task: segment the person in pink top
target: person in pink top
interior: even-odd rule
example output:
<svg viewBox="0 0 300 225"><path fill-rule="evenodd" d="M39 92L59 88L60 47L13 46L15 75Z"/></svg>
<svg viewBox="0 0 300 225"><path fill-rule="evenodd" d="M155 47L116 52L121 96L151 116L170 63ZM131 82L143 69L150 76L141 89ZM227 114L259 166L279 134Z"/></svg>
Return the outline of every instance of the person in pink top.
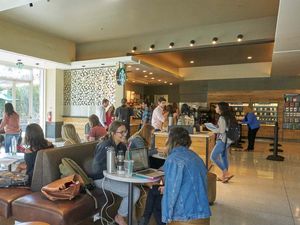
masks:
<svg viewBox="0 0 300 225"><path fill-rule="evenodd" d="M108 111L106 113L106 124L108 128L113 121L114 121L114 113L115 109L113 105L111 105L108 109Z"/></svg>
<svg viewBox="0 0 300 225"><path fill-rule="evenodd" d="M93 141L98 140L102 137L106 135L107 133L105 128L101 126L98 116L94 114L92 114L89 118L89 123L91 128L89 132L88 137L87 136L88 141Z"/></svg>
<svg viewBox="0 0 300 225"><path fill-rule="evenodd" d="M166 99L162 97L161 96L158 100L158 105L154 110L152 114L152 117L151 124L155 129L155 131L159 131L162 130L162 126L164 122L168 115L168 112L165 112L164 114L164 108L166 105Z"/></svg>
<svg viewBox="0 0 300 225"><path fill-rule="evenodd" d="M10 103L6 103L5 106L5 112L4 112L2 121L0 125L0 130L4 128L5 134L5 152L8 153L9 153L11 146L12 138L14 137L16 138L16 142L19 138L20 129L19 120L19 115L15 112L12 104Z"/></svg>

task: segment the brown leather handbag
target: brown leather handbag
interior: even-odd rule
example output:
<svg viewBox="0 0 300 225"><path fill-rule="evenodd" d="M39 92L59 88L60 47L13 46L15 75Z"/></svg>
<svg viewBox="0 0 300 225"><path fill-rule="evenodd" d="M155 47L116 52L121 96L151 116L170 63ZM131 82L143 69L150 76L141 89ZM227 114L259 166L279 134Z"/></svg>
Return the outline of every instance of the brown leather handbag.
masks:
<svg viewBox="0 0 300 225"><path fill-rule="evenodd" d="M55 181L43 187L42 187L41 191L48 199L53 201L58 200L70 200L79 195L80 191L80 185L81 187L80 181L82 180L80 176L76 174L75 174L68 176Z"/></svg>

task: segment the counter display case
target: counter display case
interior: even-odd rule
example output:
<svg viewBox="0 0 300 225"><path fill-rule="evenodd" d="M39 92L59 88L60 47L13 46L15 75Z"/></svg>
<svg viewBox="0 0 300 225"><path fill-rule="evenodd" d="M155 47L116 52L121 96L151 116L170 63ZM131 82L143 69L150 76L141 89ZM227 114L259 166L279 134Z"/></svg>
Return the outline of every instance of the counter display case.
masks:
<svg viewBox="0 0 300 225"><path fill-rule="evenodd" d="M236 118L237 121L241 121L244 117L245 115L244 111L244 107L246 107L250 105L247 103L229 103L229 105L232 109Z"/></svg>
<svg viewBox="0 0 300 225"><path fill-rule="evenodd" d="M278 103L253 103L252 106L254 114L256 115L258 120L262 123L268 124L270 123L274 123L278 121Z"/></svg>
<svg viewBox="0 0 300 225"><path fill-rule="evenodd" d="M298 94L285 94L284 97L283 124L283 128L286 129L296 130L300 130L300 95Z"/></svg>

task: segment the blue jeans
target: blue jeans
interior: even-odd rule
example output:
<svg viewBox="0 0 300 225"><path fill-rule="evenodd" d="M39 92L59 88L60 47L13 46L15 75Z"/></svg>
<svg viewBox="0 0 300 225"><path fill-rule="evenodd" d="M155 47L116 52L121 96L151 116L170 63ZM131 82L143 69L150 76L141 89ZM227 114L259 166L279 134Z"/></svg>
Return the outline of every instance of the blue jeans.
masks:
<svg viewBox="0 0 300 225"><path fill-rule="evenodd" d="M12 139L14 136L16 139L16 143L17 143L19 138L19 134L5 134L5 142L4 140L5 146L5 153L9 153L10 151L10 150Z"/></svg>
<svg viewBox="0 0 300 225"><path fill-rule="evenodd" d="M103 178L103 179L94 180L96 187L102 189L102 184L104 189L112 192L118 195L123 198L118 210L118 214L124 217L126 217L128 214L128 194L129 184L124 182L121 182L113 180L107 178ZM138 200L140 195L140 191L139 188L134 186L133 189L133 206ZM102 183L103 181L103 185Z"/></svg>
<svg viewBox="0 0 300 225"><path fill-rule="evenodd" d="M212 151L210 159L211 157L211 159L222 171L227 170L228 170L229 165L228 164L228 159L227 150L230 145L231 144L227 144L226 149L223 147L225 147L225 143L220 140L217 140L216 145L215 145L213 150Z"/></svg>

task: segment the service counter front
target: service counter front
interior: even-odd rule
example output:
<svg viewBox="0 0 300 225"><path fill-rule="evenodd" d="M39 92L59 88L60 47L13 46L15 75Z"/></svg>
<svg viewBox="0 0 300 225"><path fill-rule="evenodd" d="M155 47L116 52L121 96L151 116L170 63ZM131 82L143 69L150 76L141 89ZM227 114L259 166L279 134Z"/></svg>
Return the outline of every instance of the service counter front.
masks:
<svg viewBox="0 0 300 225"><path fill-rule="evenodd" d="M274 137L274 129L275 125L273 124L260 124L260 128L257 133L256 137L261 138L269 138L273 139ZM247 138L248 134L248 129L247 124L242 124L242 137Z"/></svg>
<svg viewBox="0 0 300 225"><path fill-rule="evenodd" d="M194 134L191 134L192 143L190 149L197 153L203 160L208 168L209 167L211 163L209 159L210 155L211 152L215 144L215 134L207 131L208 132L202 132ZM168 136L168 132L155 132L155 146L158 150L160 152L166 152L166 141Z"/></svg>

